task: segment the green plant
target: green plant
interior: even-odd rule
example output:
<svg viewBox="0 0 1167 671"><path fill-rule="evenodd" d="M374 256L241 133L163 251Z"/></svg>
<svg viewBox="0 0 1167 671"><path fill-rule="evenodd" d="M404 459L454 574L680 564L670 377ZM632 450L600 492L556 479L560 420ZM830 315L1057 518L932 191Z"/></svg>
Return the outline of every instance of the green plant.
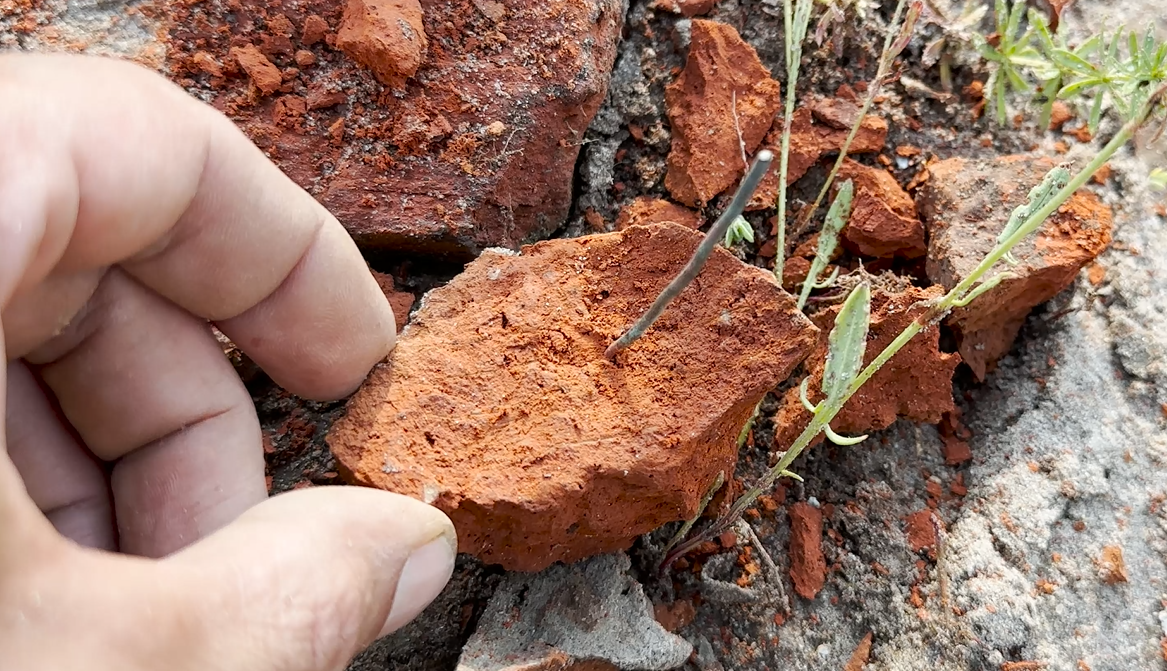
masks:
<svg viewBox="0 0 1167 671"><path fill-rule="evenodd" d="M969 274L942 297L922 303L926 308L884 349L860 370L865 353L869 311L869 286L862 282L853 289L837 318L829 338L830 343L822 388L826 398L816 406L802 399L812 414L811 421L773 467L768 470L757 483L738 498L727 513L698 534L676 544L666 551L662 569L700 543L727 530L761 494L771 489L779 478L790 475L789 467L820 433L829 430L829 424L852 396L904 346L923 330L943 320L953 309L966 306L1010 276L1008 270L983 279L1001 261L1005 259L1019 242L1033 233L1124 146L1133 138L1137 130L1158 111L1167 86L1161 86L1144 98L1140 109L1085 166L1067 179L1068 171L1064 166L1055 167L1030 193L1030 200L1016 208L994 247Z"/></svg>
<svg viewBox="0 0 1167 671"><path fill-rule="evenodd" d="M1004 125L1007 120L1006 96L1009 88L1019 93L1029 93L1035 89L1029 78L1029 72L1035 71L1048 75L1049 62L1033 44L1035 33L1032 26L1021 33L1021 21L1025 14L1026 0L1015 0L1010 8L1007 0L995 0L994 11L996 31L992 39L975 32L971 35L973 43L983 58L988 61L990 74L985 86L985 98L986 107L995 109L998 124ZM1049 77L1038 76L1043 80Z"/></svg>
<svg viewBox="0 0 1167 671"><path fill-rule="evenodd" d="M752 225L742 216L738 215L731 223L726 231L723 246L730 248L742 241L753 243L755 239Z"/></svg>
<svg viewBox="0 0 1167 671"><path fill-rule="evenodd" d="M848 386L856 377L860 371L865 353L870 320L870 285L862 281L848 296L836 318L834 326L828 337L828 351L822 377L821 389L826 398L817 405L810 402L807 395L808 377L804 378L799 388L800 400L806 410L816 417L821 412L828 412L837 400L847 394ZM822 430L828 439L837 444L845 446L854 445L866 439L866 435L850 438L841 437L832 430L829 423L831 418L826 418L822 425Z"/></svg>
<svg viewBox="0 0 1167 671"><path fill-rule="evenodd" d="M1149 182L1152 187L1158 190L1167 190L1167 170L1157 167L1152 169L1148 177Z"/></svg>
<svg viewBox="0 0 1167 671"><path fill-rule="evenodd" d="M825 198L840 170L866 116L870 110L897 57L906 48L923 7L922 0L915 0L909 5L907 0L898 0L891 24L885 38L875 76L869 83L863 103L841 148L829 174L812 205L802 210L796 230L798 235L805 230L811 218ZM781 279L782 260L786 251L782 243L784 226L784 190L779 194L779 215L777 224L779 232L778 262L775 267L776 276ZM783 179L779 184L786 184Z"/></svg>
<svg viewBox="0 0 1167 671"><path fill-rule="evenodd" d="M838 273L838 268L827 280L820 281L819 277L837 248L839 234L849 218L853 199L853 182L847 179L841 186L838 193L827 214L825 222L820 232L816 253L802 287L797 306L800 311L804 308L812 289L829 287Z"/></svg>
<svg viewBox="0 0 1167 671"><path fill-rule="evenodd" d="M1119 28L1109 35L1104 31L1093 34L1076 46L1069 46L1064 37L1053 30L1043 13L1033 10L1026 11L1026 0L1015 0L1010 8L1006 0L995 0L996 33L993 39L973 32L972 40L979 52L989 63L990 73L985 86L985 105L994 109L998 122L1003 125L1007 119L1006 97L1009 91L1039 98L1043 104L1040 124L1045 128L1049 123L1054 103L1060 99L1089 104L1088 127L1092 134L1097 132L1108 102L1123 122L1132 119L1162 82L1167 81L1167 44L1156 40L1153 25L1142 35ZM1022 19L1025 15L1027 26L1022 30Z"/></svg>
<svg viewBox="0 0 1167 671"><path fill-rule="evenodd" d="M786 196L792 122L796 99L797 84L802 55L802 45L805 40L814 0L784 0L784 52L787 71L784 118L780 152L778 177L779 191L777 198L778 211L777 226L775 277L781 282L785 260Z"/></svg>
<svg viewBox="0 0 1167 671"><path fill-rule="evenodd" d="M1047 124L1054 100L1062 100L1093 95L1088 121L1090 132L1097 133L1106 100L1124 122L1134 118L1162 82L1167 81L1167 43L1159 43L1155 37L1153 24L1141 38L1134 30L1125 34L1121 27L1108 37L1104 32L1094 34L1074 48L1068 47L1061 35L1054 35L1042 14L1030 10L1029 22L1041 46L1047 64L1035 67L1035 74L1044 80L1042 89L1047 98L1042 124Z"/></svg>

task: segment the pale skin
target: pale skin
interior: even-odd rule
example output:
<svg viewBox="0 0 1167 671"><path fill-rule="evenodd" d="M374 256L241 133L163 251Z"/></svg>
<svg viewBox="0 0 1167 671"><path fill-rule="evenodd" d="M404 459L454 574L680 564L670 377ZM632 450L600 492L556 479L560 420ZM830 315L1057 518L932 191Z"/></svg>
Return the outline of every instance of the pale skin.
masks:
<svg viewBox="0 0 1167 671"><path fill-rule="evenodd" d="M308 399L337 399L351 393L394 346L393 313L352 240L334 217L270 163L229 120L144 68L112 60L69 56L6 55L0 57L0 333L6 354L0 367L0 589L0 660L12 669L316 671L342 669L357 651L414 618L445 584L453 569L455 534L444 514L413 499L363 488L323 487L266 498L260 427L251 399L212 335L211 323L223 331L280 385Z"/></svg>

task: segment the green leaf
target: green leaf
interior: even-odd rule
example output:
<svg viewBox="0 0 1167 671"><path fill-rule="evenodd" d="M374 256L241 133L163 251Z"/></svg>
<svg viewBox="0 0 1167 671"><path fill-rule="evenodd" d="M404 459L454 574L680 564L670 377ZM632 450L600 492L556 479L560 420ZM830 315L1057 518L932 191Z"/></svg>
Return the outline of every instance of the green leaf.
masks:
<svg viewBox="0 0 1167 671"><path fill-rule="evenodd" d="M1061 99L1064 99L1072 96L1083 90L1091 87L1100 85L1104 83L1101 78L1094 77L1080 80L1067 85L1057 92L1056 96Z"/></svg>
<svg viewBox="0 0 1167 671"><path fill-rule="evenodd" d="M852 290L836 317L835 324L828 337L828 350L823 375L822 390L829 400L837 399L843 397L861 369L866 348L870 317L870 286L863 281Z"/></svg>
<svg viewBox="0 0 1167 671"><path fill-rule="evenodd" d="M741 241L754 242L754 231L752 226L743 216L739 215L730 225L726 231L724 242L724 247L731 247Z"/></svg>
<svg viewBox="0 0 1167 671"><path fill-rule="evenodd" d="M1167 42L1159 46L1155 54L1154 63L1154 67L1156 70L1162 67L1164 62L1167 61Z"/></svg>
<svg viewBox="0 0 1167 671"><path fill-rule="evenodd" d="M990 61L1003 64L1007 62L1006 57L996 49L984 41L979 48L978 46L978 51L983 58Z"/></svg>
<svg viewBox="0 0 1167 671"><path fill-rule="evenodd" d="M1003 243L1016 232L1029 216L1044 207L1069 181L1071 177L1069 170L1063 166L1057 166L1045 174L1040 182L1028 192L1026 202L1014 209L1006 225L997 238L998 245Z"/></svg>
<svg viewBox="0 0 1167 671"><path fill-rule="evenodd" d="M1098 70L1095 66L1080 56L1068 50L1060 49L1056 49L1049 52L1049 58L1063 68L1075 72L1082 74L1087 74L1096 73Z"/></svg>
<svg viewBox="0 0 1167 671"><path fill-rule="evenodd" d="M795 34L800 45L805 39L808 29L813 4L812 0L797 0L794 19L795 27Z"/></svg>
<svg viewBox="0 0 1167 671"><path fill-rule="evenodd" d="M1075 49L1073 51L1074 54L1083 58L1096 52L1102 45L1103 36L1099 33L1090 36Z"/></svg>
<svg viewBox="0 0 1167 671"><path fill-rule="evenodd" d="M1005 72L1014 91L1022 93L1031 91L1031 85L1023 79L1016 69L1010 67L1005 68Z"/></svg>
<svg viewBox="0 0 1167 671"><path fill-rule="evenodd" d="M828 211L819 239L816 251L816 258L821 257L828 259L834 252L837 245L838 236L849 219L852 206L854 189L852 180L848 179L841 183L836 197Z"/></svg>
<svg viewBox="0 0 1167 671"><path fill-rule="evenodd" d="M1118 50L1119 44L1121 41L1122 26L1116 31L1112 40L1109 45L1106 56L1106 61L1113 63L1117 60Z"/></svg>
<svg viewBox="0 0 1167 671"><path fill-rule="evenodd" d="M1150 173L1149 178L1150 185L1157 190L1167 190L1167 170L1155 167Z"/></svg>
<svg viewBox="0 0 1167 671"><path fill-rule="evenodd" d="M1052 51L1056 48L1047 23L1044 16L1038 11L1031 9L1029 12L1029 22L1036 32L1043 47L1047 52Z"/></svg>
<svg viewBox="0 0 1167 671"><path fill-rule="evenodd" d="M1096 96L1092 107L1089 119L1089 129L1092 135L1096 135L1098 129L1100 124L1102 109L1102 105L1104 97L1100 91Z"/></svg>
<svg viewBox="0 0 1167 671"><path fill-rule="evenodd" d="M816 285L818 278L837 248L839 233L849 220L853 198L853 182L849 179L841 184L837 195L828 212L819 237L816 253L801 290L797 306L800 311L805 306L811 291Z"/></svg>
<svg viewBox="0 0 1167 671"><path fill-rule="evenodd" d="M1010 59L1010 63L1014 66L1019 66L1031 68L1046 68L1050 66L1050 62L1046 59L1034 48L1027 48L1018 52Z"/></svg>
<svg viewBox="0 0 1167 671"><path fill-rule="evenodd" d="M868 438L867 434L856 437L845 437L836 433L828 424L823 427L824 434L831 442L841 446L849 446L857 444Z"/></svg>
<svg viewBox="0 0 1167 671"><path fill-rule="evenodd" d="M1003 44L1006 38L1007 25L1009 18L1009 8L1006 0L995 0L994 8L994 12L996 23L996 30Z"/></svg>
<svg viewBox="0 0 1167 671"><path fill-rule="evenodd" d="M1008 23L1002 35L1003 44L1006 37L1006 35L1011 42L1016 34L1020 25L1020 20L1025 12L1026 0L1015 0L1008 17Z"/></svg>

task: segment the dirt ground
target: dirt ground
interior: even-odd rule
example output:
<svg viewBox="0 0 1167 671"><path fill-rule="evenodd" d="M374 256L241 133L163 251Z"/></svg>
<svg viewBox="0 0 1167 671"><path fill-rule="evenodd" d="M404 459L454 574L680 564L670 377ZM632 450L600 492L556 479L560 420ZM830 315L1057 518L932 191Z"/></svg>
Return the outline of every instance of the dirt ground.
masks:
<svg viewBox="0 0 1167 671"><path fill-rule="evenodd" d="M812 449L797 465L806 482L784 492L787 501L806 501L826 512L824 554L830 568L823 591L812 601L789 597L790 610L763 585L747 591L724 587L741 573L731 562L720 584L682 570L663 582L652 572L660 543L673 529L647 537L632 550L633 570L655 604L696 603L693 620L678 631L697 651L687 667L703 669L1029 669L1114 671L1163 668L1167 587L1167 519L1160 503L1167 494L1162 379L1167 373L1167 330L1159 328L1167 295L1161 256L1150 252L1167 242L1167 228L1140 180L1158 154L1146 148L1115 161L1116 175L1099 193L1116 209L1117 243L1099 260L1105 276L1097 285L1085 280L1032 314L1012 351L984 384L958 374L954 392L971 437L972 462L956 468L945 464L942 435L935 427L899 423L856 447ZM588 208L613 221L621 205L640 195L661 195L669 138L662 91L685 61L685 21L635 1L630 7L609 93L589 130L578 164L573 214L561 235L585 234ZM968 101L939 102L892 85L876 111L891 121L888 145L911 144L936 157L989 156L1027 150L1037 141L1047 149L1057 140L1027 125L1003 130L984 120L972 121ZM454 584L421 622L378 644L353 665L360 669L450 669L500 575L465 558ZM781 71L781 3L724 1L710 17L736 26L774 72ZM877 26L850 29L844 59L804 67L805 90L826 94L871 73L880 33ZM1160 13L1146 5L1083 2L1066 16L1071 28ZM782 510L751 522L786 580L790 529ZM933 533L921 544L908 533L930 509L947 532L941 562ZM1120 547L1128 580L1112 584L1106 577L1105 551ZM310 454L282 470L297 481L301 462L329 470L322 446L314 439ZM749 480L767 461L765 448L743 455L739 473ZM793 188L793 198L808 201L823 174L819 167ZM305 407L286 402L268 418L273 427ZM865 667L848 664L869 634L872 640ZM938 89L936 73L908 66L912 76ZM769 446L770 422L762 420L754 444ZM957 90L982 74L957 68ZM631 140L628 124L649 130L643 143ZM748 215L760 234L768 233L764 213ZM917 168L910 164L895 173L904 184ZM417 651L436 649L446 652L421 662ZM324 432L331 414L311 412ZM1071 157L1088 151L1074 144Z"/></svg>
<svg viewBox="0 0 1167 671"><path fill-rule="evenodd" d="M828 569L823 590L810 600L794 595L789 581L791 518L780 504L749 520L778 569L778 576L763 570L747 590L735 586L744 566L745 543L732 544L703 576L690 563L662 579L654 571L661 544L676 527L645 536L630 550L631 572L652 602L670 609L687 602L677 633L694 647L689 669L1003 670L1118 671L1167 668L1167 355L1167 260L1167 218L1144 180L1151 166L1162 164L1162 150L1152 147L1123 152L1108 183L1091 187L1115 210L1115 243L1075 285L1032 313L1011 351L983 383L959 369L953 389L973 459L955 467L945 463L945 435L935 426L899 422L854 447L818 446L795 463L806 483L788 483L774 498L807 505L823 517L823 558ZM575 236L594 231L596 214L610 225L623 207L641 195L662 196L670 136L663 91L686 61L689 20L635 0L628 8L607 96L581 142L569 215L554 237ZM971 114L972 102L960 91L984 72L957 65L954 96L943 99L894 83L873 111L889 121L888 147L913 145L921 157L888 165L902 185L910 181L926 158L985 157L1031 150L1053 153L1061 140L1071 160L1088 154L1090 146L1034 128L1032 112L1024 123L1003 129ZM463 555L451 586L418 621L366 651L351 669L452 670L505 573ZM256 401L265 431L272 492L340 481L323 438L343 411L343 403L316 404L289 397L243 360L238 365ZM142 3L48 2L58 34L87 37L87 49L161 63L164 48L149 16L110 17ZM843 56L813 50L803 69L800 95L829 95L872 76L888 6L846 29ZM779 80L783 71L781 0L721 0L707 17L735 26ZM1154 21L1161 38L1167 38L1167 13L1156 0L1077 0L1063 17L1069 29ZM459 266L418 263L371 253L374 268L408 278L404 287L418 296L456 275ZM747 482L765 470L778 400L771 394L737 474ZM905 74L939 91L938 74L919 63L921 49L936 28L925 25L904 56ZM17 35L0 14L0 48L57 49L34 33ZM793 203L810 201L825 172L820 164L792 187ZM769 211L748 214L760 248L770 238ZM767 267L771 262L747 251L745 261Z"/></svg>

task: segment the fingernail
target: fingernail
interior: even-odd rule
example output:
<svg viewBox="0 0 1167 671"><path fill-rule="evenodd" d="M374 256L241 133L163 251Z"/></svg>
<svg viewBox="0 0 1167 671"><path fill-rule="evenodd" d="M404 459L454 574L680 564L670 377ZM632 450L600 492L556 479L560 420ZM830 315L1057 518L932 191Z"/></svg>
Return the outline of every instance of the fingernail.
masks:
<svg viewBox="0 0 1167 671"><path fill-rule="evenodd" d="M455 548L447 537L443 536L423 546L410 555L403 568L398 584L391 611L379 635L384 636L402 627L415 618L438 596L448 582L453 572L455 560Z"/></svg>

